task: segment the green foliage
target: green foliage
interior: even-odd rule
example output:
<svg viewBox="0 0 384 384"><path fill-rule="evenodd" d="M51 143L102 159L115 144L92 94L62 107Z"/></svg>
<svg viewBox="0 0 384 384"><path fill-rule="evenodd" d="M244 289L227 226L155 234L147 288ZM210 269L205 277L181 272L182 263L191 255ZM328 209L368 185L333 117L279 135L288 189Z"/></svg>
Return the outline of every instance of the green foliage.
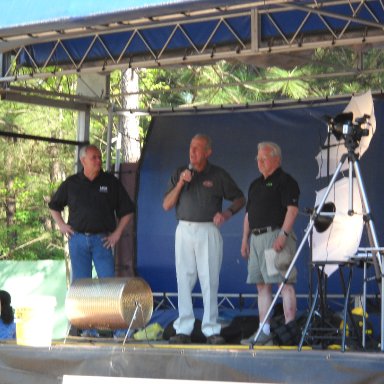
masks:
<svg viewBox="0 0 384 384"><path fill-rule="evenodd" d="M312 97L322 97L351 94L368 90L382 90L384 78L379 68L383 68L384 60L384 52L380 49L371 49L365 52L348 48L333 48L331 49L317 49L307 63L288 69L275 67L263 68L238 63L220 62L210 66L193 66L172 68L168 70L162 68L158 69L142 70L140 76L142 88L144 93L142 97L143 105L147 107L170 107L200 105L211 105L251 103L281 99L302 99Z"/></svg>
<svg viewBox="0 0 384 384"><path fill-rule="evenodd" d="M73 168L74 148L70 146L52 144L42 141L37 141L7 138L2 136L0 140L0 160L3 165L0 169L0 259L26 260L49 259L63 258L63 238L59 239L53 230L47 203L52 192L53 176L53 165L59 162L60 175L67 175ZM73 140L76 136L77 117L75 113L50 108L6 102L0 102L0 131L21 134L27 134L44 137L53 137Z"/></svg>
<svg viewBox="0 0 384 384"><path fill-rule="evenodd" d="M142 99L143 103L153 108L162 107L197 105L218 105L252 103L279 98L289 98L298 99L310 96L312 92L311 84L299 78L307 73L307 69L294 68L290 71L278 68L261 69L246 65L220 62L212 66L180 68L170 70L160 69L142 70L140 78L144 88L148 93L144 92ZM151 89L151 83L155 85Z"/></svg>

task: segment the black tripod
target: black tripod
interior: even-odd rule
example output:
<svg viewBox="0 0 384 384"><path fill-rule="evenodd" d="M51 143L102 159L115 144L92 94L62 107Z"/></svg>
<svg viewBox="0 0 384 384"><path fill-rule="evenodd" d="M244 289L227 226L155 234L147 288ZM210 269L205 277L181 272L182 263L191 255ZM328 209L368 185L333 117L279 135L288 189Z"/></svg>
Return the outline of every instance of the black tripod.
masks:
<svg viewBox="0 0 384 384"><path fill-rule="evenodd" d="M384 280L382 270L382 256L379 250L379 246L374 225L359 166L358 156L355 151L361 138L360 133L362 130L357 132L349 133L344 136L344 143L348 151L343 155L329 184L320 203L311 216L306 232L286 273L283 281L280 285L266 314L264 321L261 323L252 343L251 348L257 341L263 327L272 312L274 306L284 286L287 282L293 268L306 242L312 231L317 219L321 216L326 200L340 173L344 162L348 159L349 167L349 215L354 214L353 207L353 171L356 178L362 203L364 221L367 232L370 245L372 249L372 256L375 273L375 277L379 286L381 297L381 351L384 351L384 300L383 296ZM304 332L299 348L301 348L305 333Z"/></svg>

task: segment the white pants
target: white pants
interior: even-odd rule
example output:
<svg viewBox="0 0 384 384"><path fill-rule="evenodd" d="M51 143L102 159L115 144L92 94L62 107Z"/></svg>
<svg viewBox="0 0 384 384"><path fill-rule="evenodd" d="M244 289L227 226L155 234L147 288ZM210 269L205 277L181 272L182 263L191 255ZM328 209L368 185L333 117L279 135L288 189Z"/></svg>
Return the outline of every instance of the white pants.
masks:
<svg viewBox="0 0 384 384"><path fill-rule="evenodd" d="M175 244L176 271L178 290L178 304L179 318L173 323L177 334L181 333L188 335L192 333L195 319L191 293L199 277L202 294L204 307L204 313L202 321L202 333L207 337L220 333L221 327L217 321L218 315L218 295L219 277L223 254L223 242L221 234L218 228L212 223L198 223L194 222L180 221L176 229Z"/></svg>

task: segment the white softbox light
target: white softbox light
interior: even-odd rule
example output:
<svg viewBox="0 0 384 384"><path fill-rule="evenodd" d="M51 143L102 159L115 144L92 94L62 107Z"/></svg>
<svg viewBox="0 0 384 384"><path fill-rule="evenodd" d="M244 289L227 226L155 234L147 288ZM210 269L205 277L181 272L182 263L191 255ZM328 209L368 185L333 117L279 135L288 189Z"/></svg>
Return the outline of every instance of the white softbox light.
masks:
<svg viewBox="0 0 384 384"><path fill-rule="evenodd" d="M352 193L353 203L352 207L354 212L353 216L348 214L349 206L349 179L345 177L334 183L327 198L325 203L333 203L336 208L332 222L326 231L319 232L314 226L312 240L312 259L314 263L325 263L325 272L328 275L332 274L338 267L338 263L340 264L347 261L356 253L360 243L364 224L363 219L361 198L356 179L353 179L353 189ZM324 188L316 193L316 207L318 207L323 198L327 188Z"/></svg>

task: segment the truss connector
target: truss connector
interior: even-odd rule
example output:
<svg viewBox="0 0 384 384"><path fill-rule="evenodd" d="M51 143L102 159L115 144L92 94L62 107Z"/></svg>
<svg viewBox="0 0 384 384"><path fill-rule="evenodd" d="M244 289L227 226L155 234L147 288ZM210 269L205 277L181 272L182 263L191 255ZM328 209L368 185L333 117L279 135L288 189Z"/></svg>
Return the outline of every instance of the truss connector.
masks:
<svg viewBox="0 0 384 384"><path fill-rule="evenodd" d="M101 71L102 69L103 73L106 69L107 65L107 60L104 60L102 67Z"/></svg>
<svg viewBox="0 0 384 384"><path fill-rule="evenodd" d="M366 42L366 38L368 34L368 30L366 27L363 31L362 43L365 43Z"/></svg>
<svg viewBox="0 0 384 384"><path fill-rule="evenodd" d="M210 57L213 58L216 50L216 46L214 45L212 48Z"/></svg>
<svg viewBox="0 0 384 384"><path fill-rule="evenodd" d="M304 38L303 34L299 37L298 42L298 47L302 47Z"/></svg>

